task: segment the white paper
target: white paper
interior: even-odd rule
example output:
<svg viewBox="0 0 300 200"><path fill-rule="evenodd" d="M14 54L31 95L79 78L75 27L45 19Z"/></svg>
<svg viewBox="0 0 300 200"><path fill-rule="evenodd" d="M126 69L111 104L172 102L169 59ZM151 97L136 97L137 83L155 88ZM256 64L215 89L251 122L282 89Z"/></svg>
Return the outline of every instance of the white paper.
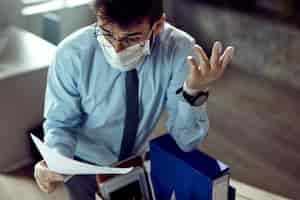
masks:
<svg viewBox="0 0 300 200"><path fill-rule="evenodd" d="M228 194L229 180L229 176L228 174L226 175L221 176L223 177L217 178L217 179L213 181L213 200L228 200Z"/></svg>
<svg viewBox="0 0 300 200"><path fill-rule="evenodd" d="M89 174L125 174L131 171L134 168L120 168L104 167L88 164L71 159L62 155L58 153L54 150L50 148L45 144L38 138L35 136L31 134L32 139L37 147L43 158L46 162L48 167L50 170L60 174L70 175Z"/></svg>
<svg viewBox="0 0 300 200"><path fill-rule="evenodd" d="M171 196L171 200L176 200L176 198L175 191L173 191Z"/></svg>

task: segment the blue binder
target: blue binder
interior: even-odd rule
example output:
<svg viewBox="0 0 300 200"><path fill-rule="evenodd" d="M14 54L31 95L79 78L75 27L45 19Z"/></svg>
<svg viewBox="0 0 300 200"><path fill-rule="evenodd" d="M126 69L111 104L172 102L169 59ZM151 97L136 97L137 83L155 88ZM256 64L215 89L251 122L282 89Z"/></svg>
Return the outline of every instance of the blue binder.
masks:
<svg viewBox="0 0 300 200"><path fill-rule="evenodd" d="M221 178L229 174L229 167L220 161L214 159L206 154L199 151L183 152L169 134L164 135L151 141L150 146L151 176L154 192L157 200L170 200L173 191L175 191L176 196L176 200L213 200L214 186L215 180L221 180ZM235 199L235 190L231 186L228 190L228 199L233 200ZM229 184L226 181L226 186Z"/></svg>

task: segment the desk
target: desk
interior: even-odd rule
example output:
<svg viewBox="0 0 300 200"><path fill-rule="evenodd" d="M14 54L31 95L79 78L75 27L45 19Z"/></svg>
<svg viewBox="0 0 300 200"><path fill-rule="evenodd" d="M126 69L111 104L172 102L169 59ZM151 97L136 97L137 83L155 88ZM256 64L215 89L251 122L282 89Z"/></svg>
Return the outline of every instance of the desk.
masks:
<svg viewBox="0 0 300 200"><path fill-rule="evenodd" d="M290 200L286 198L280 196L263 190L238 181L233 179L230 179L230 185L232 185L236 190L236 200ZM144 163L146 170L149 173L151 169L149 160L148 161ZM96 200L103 200L98 196L96 195Z"/></svg>
<svg viewBox="0 0 300 200"><path fill-rule="evenodd" d="M7 33L8 39L7 46L4 50L0 55L0 79L6 78L9 76L19 74L26 72L43 68L46 68L49 64L54 54L56 47L44 40L24 30L20 29L16 27L9 27Z"/></svg>
<svg viewBox="0 0 300 200"><path fill-rule="evenodd" d="M233 187L236 188L236 194L237 192L236 199L237 200L287 200L289 199L280 196L263 190L246 184L235 180L231 178L230 182Z"/></svg>
<svg viewBox="0 0 300 200"><path fill-rule="evenodd" d="M271 193L251 186L241 182L234 180L230 180L231 184L236 190L236 200L290 200L288 199ZM96 196L96 200L102 200L97 194Z"/></svg>
<svg viewBox="0 0 300 200"><path fill-rule="evenodd" d="M29 163L32 161L30 150L28 131L41 122L43 110L44 97L46 82L47 68L55 53L56 47L36 36L24 30L11 26L8 30L8 41L7 46L0 56L0 111L0 129L1 127L0 142L1 149L0 158L0 172L9 171Z"/></svg>

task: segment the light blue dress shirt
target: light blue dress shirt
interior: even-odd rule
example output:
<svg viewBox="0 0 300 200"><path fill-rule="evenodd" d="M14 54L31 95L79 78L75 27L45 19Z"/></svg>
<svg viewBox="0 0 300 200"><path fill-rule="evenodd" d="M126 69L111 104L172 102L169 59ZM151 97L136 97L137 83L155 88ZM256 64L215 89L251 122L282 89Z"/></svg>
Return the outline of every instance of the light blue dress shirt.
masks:
<svg viewBox="0 0 300 200"><path fill-rule="evenodd" d="M45 135L44 140L47 145L66 156L71 157L75 155L85 160L101 165L108 165L118 160L123 132L126 106L125 101L125 73L111 67L106 61L95 35L94 24L81 29L67 37L58 47L55 58L49 68L45 100L44 115L45 119L44 126ZM167 125L168 130L180 148L185 151L193 150L207 135L209 123L206 110L206 103L198 107L194 107L184 100L181 95L176 95L176 90L182 86L187 77L189 67L186 61L186 57L193 54L193 48L195 41L191 36L166 22L162 31L151 43L151 54L147 56L142 64L137 67L139 80L139 115L140 121L134 149L135 153L141 152L147 145L147 139L155 127L165 106L169 114Z"/></svg>

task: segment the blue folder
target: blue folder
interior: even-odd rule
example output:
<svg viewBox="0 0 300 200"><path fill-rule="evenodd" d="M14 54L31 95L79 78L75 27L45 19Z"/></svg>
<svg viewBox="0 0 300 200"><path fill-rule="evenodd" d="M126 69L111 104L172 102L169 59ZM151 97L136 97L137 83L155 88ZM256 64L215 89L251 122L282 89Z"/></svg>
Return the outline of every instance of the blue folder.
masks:
<svg viewBox="0 0 300 200"><path fill-rule="evenodd" d="M164 135L155 139L150 142L151 177L154 191L157 200L170 200L173 191L175 190L176 200L213 200L213 181L219 178L229 174L229 167L225 164L218 160L216 160L206 154L199 151L183 152L169 134ZM231 186L228 190L228 199L231 200L235 199L235 190Z"/></svg>

